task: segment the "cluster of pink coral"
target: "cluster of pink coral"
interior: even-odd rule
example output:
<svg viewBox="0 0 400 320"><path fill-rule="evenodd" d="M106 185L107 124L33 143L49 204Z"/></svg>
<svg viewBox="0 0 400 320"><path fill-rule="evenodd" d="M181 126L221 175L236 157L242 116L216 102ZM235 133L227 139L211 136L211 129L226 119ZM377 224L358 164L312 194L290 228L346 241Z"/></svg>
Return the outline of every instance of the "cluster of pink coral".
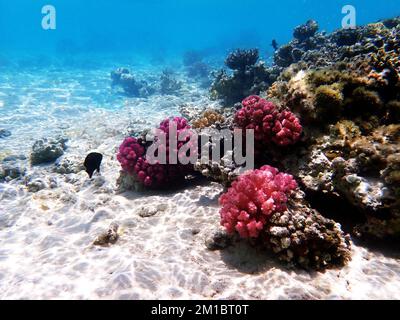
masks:
<svg viewBox="0 0 400 320"><path fill-rule="evenodd" d="M120 162L122 169L132 175L135 171L135 166L138 160L144 156L145 150L141 143L140 138L139 140L135 138L131 137L127 137L119 147L119 151L117 155L117 160Z"/></svg>
<svg viewBox="0 0 400 320"><path fill-rule="evenodd" d="M170 132L170 122L173 121L175 125L176 123L177 137L182 130L190 128L185 119L178 117L171 119L166 119L160 123L159 129L166 133L166 145L165 147L167 164L151 163L146 159L145 150L141 140L131 137L125 139L119 148L117 158L120 163L123 170L129 174L134 175L147 187L164 187L170 182L176 182L183 178L185 174L187 174L190 169L188 166L184 166L180 164L168 164L170 151L168 140ZM177 142L177 152L185 142ZM158 150L161 150L163 146L160 146Z"/></svg>
<svg viewBox="0 0 400 320"><path fill-rule="evenodd" d="M246 98L242 101L243 108L236 112L234 121L237 127L244 129L254 129L255 142L267 143L272 142L280 146L286 146L296 143L300 138L302 131L302 127L298 118L291 112L286 110L279 112L274 103L253 95Z"/></svg>
<svg viewBox="0 0 400 320"><path fill-rule="evenodd" d="M186 119L181 117L175 117L171 119L164 119L160 124L159 129L166 133L166 151L167 159L169 159L170 152L174 152L174 153L179 155L179 151L183 145L187 143L190 139L190 131L189 133L184 140L185 141L180 141L179 136L184 130L191 129ZM172 126L169 125L175 125L176 135L172 138L176 141L176 145L173 147L169 145L169 140L171 132Z"/></svg>
<svg viewBox="0 0 400 320"><path fill-rule="evenodd" d="M272 214L286 210L286 203L291 192L297 188L297 184L292 175L279 172L276 168L266 165L259 169L250 171L242 175L234 182L227 192L220 197L219 201L222 206L220 211L221 219L221 224L230 233L237 231L242 238L257 238Z"/></svg>
<svg viewBox="0 0 400 320"><path fill-rule="evenodd" d="M190 128L189 124L188 124L186 119L181 117L175 117L171 119L169 118L168 118L164 120L160 123L159 129L163 131L168 134L169 134L169 126L172 121L176 126L178 133L183 130L186 129Z"/></svg>

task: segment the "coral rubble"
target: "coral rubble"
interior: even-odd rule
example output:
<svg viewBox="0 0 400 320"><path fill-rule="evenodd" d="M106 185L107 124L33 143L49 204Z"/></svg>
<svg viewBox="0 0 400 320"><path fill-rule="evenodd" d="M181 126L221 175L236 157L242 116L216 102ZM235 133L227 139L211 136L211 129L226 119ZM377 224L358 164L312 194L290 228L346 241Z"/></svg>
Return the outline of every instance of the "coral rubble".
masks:
<svg viewBox="0 0 400 320"><path fill-rule="evenodd" d="M109 227L108 230L98 235L93 242L93 245L102 246L107 246L111 244L115 244L119 238L119 236L118 232L119 226L117 223L113 222Z"/></svg>

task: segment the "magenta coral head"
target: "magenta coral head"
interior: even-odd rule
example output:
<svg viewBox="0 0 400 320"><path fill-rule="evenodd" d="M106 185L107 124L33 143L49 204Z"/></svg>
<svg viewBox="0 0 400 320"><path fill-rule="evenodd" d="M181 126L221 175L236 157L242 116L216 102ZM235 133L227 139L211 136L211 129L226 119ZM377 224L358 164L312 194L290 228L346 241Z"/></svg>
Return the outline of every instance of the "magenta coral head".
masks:
<svg viewBox="0 0 400 320"><path fill-rule="evenodd" d="M276 168L269 166L263 166L262 168L250 171L240 176L232 185L225 194L220 197L219 201L222 206L220 211L221 223L229 233L238 232L242 238L257 238L272 214L286 210L286 203L290 194L297 188L297 184L292 175L279 172Z"/></svg>
<svg viewBox="0 0 400 320"><path fill-rule="evenodd" d="M120 163L123 170L128 174L136 176L139 181L146 187L151 188L158 188L169 187L171 183L176 183L181 180L191 171L192 167L188 165L174 164L169 164L168 156L170 149L167 139L167 144L159 147L158 151L164 150L167 155L167 164L153 163L150 164L146 157L146 151L140 140L132 137L127 137L120 146L117 158ZM177 136L182 130L190 128L185 118L178 117L173 118L169 118L162 121L159 126L159 129L165 132L169 137L170 131L169 125L172 121L176 124L177 132ZM177 153L184 143L185 142L179 142L177 145L178 148Z"/></svg>
<svg viewBox="0 0 400 320"><path fill-rule="evenodd" d="M168 118L164 120L160 123L159 128L160 129L166 133L169 133L169 126L171 122L174 122L178 131L185 129L189 129L190 127L185 118L179 117L175 117L173 118Z"/></svg>
<svg viewBox="0 0 400 320"><path fill-rule="evenodd" d="M280 146L287 146L295 143L301 138L302 128L299 119L294 114L287 110L280 112L279 111L275 104L257 96L252 95L242 101L243 108L236 112L234 122L237 127L241 129L254 129L255 141L263 144L272 142Z"/></svg>
<svg viewBox="0 0 400 320"><path fill-rule="evenodd" d="M133 173L135 170L135 166L137 162L144 154L144 147L140 143L138 139L131 137L127 137L119 147L119 151L117 155L117 159L120 163L123 170L129 173Z"/></svg>
<svg viewBox="0 0 400 320"><path fill-rule="evenodd" d="M285 146L290 145L296 143L300 139L302 131L302 127L298 119L292 112L288 111L282 111L277 117L275 121L274 127L272 129L273 135L272 141L281 146Z"/></svg>

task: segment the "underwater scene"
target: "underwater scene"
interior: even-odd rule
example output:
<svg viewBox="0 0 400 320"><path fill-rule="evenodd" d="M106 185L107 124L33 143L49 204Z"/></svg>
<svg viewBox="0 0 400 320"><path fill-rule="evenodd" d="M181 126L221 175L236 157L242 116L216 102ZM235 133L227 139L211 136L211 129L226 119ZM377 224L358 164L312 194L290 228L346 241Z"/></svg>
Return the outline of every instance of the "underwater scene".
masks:
<svg viewBox="0 0 400 320"><path fill-rule="evenodd" d="M337 0L278 0L84 0L0 0L0 299L250 300L399 299L400 289L400 0Z"/></svg>

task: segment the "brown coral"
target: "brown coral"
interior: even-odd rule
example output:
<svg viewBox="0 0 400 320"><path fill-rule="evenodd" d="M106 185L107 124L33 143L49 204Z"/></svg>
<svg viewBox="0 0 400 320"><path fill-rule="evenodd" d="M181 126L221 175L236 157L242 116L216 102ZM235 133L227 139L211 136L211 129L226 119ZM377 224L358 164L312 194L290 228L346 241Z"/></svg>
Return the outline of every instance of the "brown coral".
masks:
<svg viewBox="0 0 400 320"><path fill-rule="evenodd" d="M225 120L224 116L217 112L217 111L209 109L204 112L200 117L192 122L192 124L193 128L197 129L201 129L209 127L218 123L223 123Z"/></svg>
<svg viewBox="0 0 400 320"><path fill-rule="evenodd" d="M339 224L332 220L325 218L315 210L311 209L309 205L304 201L304 194L299 190L295 196L295 200L289 200L287 212L279 213L275 213L270 219L268 227L265 232L266 240L267 245L277 254L281 260L300 266L307 269L323 269L327 267L338 266L343 266L351 259L350 244L349 236L344 234Z"/></svg>
<svg viewBox="0 0 400 320"><path fill-rule="evenodd" d="M400 67L397 49L388 51L383 49L373 53L362 54L335 64L314 70L291 66L269 90L268 95L293 110L306 125L305 134L308 138L305 146L299 150L297 159L283 159L284 165L302 181L303 185L311 190L340 195L366 215L367 224L358 228L358 233L369 234L380 237L391 235L400 235L399 191L400 171L400 127L399 123L400 105Z"/></svg>

